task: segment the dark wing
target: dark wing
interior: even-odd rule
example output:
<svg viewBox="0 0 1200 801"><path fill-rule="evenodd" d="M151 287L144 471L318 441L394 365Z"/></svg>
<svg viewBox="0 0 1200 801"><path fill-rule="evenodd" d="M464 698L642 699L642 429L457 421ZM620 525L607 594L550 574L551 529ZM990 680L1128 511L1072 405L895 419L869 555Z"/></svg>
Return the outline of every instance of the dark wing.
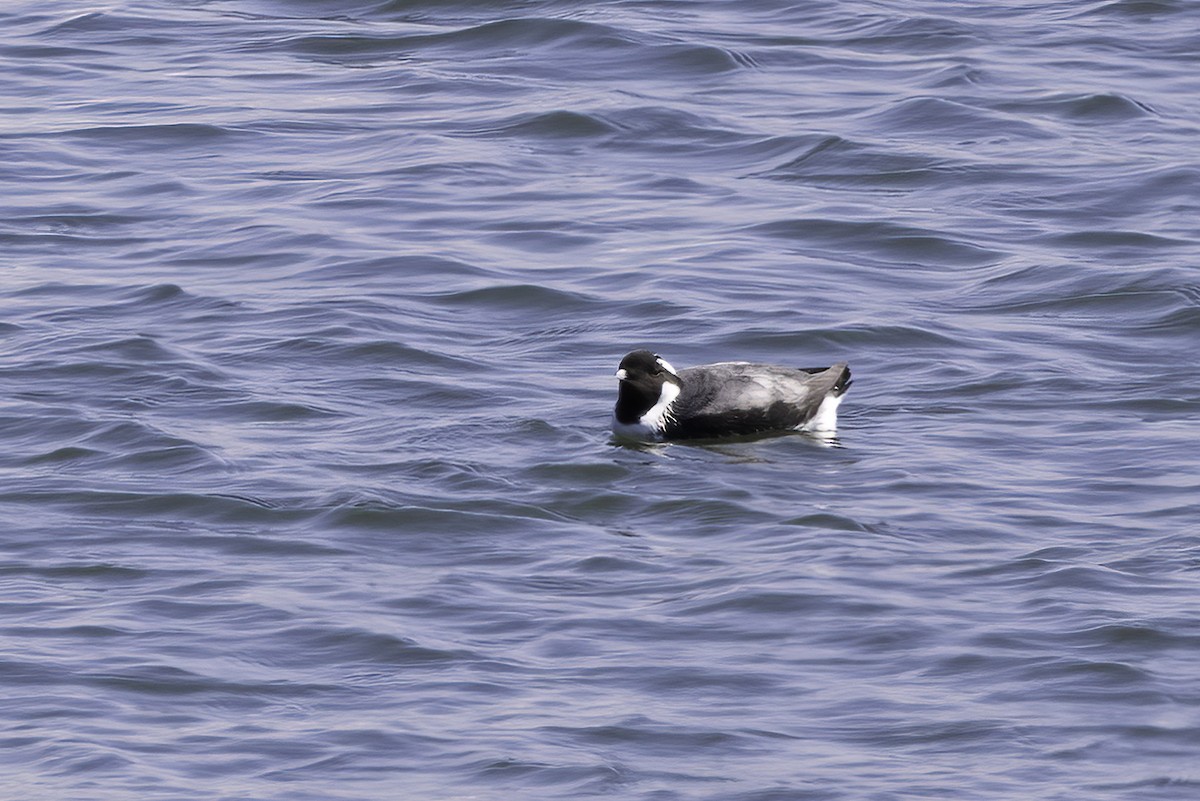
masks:
<svg viewBox="0 0 1200 801"><path fill-rule="evenodd" d="M841 394L850 385L849 371L844 362L816 372L768 365L741 363L721 363L682 370L679 374L683 384L683 391L672 407L674 421L668 425L667 434L674 437L714 437L794 428L802 425L815 415L825 397L830 394Z"/></svg>

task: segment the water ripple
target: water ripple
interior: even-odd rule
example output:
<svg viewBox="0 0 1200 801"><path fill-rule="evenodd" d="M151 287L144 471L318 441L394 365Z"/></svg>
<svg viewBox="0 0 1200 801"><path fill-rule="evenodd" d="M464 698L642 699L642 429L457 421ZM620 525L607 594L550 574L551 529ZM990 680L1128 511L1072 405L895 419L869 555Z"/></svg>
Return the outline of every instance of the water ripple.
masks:
<svg viewBox="0 0 1200 801"><path fill-rule="evenodd" d="M244 3L50 5L1 11L0 51L11 58L0 147L6 281L0 292L0 569L9 692L0 702L12 795L52 798L229 798L583 797L739 799L1193 797L1197 557L1195 451L1199 314L1194 11L1185 3L1128 1L1031 5L646 2L360 0ZM802 366L848 359L856 372L835 439L786 434L717 442L628 445L608 433L618 359L634 347L652 347L679 367L732 358Z"/></svg>

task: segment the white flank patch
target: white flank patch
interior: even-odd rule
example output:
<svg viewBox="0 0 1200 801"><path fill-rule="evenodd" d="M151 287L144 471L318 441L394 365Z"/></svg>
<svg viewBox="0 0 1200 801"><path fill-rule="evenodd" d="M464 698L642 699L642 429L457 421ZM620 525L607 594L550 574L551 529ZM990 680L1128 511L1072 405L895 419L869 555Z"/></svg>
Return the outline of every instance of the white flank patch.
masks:
<svg viewBox="0 0 1200 801"><path fill-rule="evenodd" d="M615 434L646 440L657 440L662 438L663 430L667 421L670 417L670 405L678 396L680 388L672 382L666 382L662 385L659 401L634 423L628 424L619 423L614 416L613 425L613 430Z"/></svg>
<svg viewBox="0 0 1200 801"><path fill-rule="evenodd" d="M805 424L801 425L799 430L813 432L832 432L837 430L837 410L844 396L836 396L830 393L822 401L816 413Z"/></svg>

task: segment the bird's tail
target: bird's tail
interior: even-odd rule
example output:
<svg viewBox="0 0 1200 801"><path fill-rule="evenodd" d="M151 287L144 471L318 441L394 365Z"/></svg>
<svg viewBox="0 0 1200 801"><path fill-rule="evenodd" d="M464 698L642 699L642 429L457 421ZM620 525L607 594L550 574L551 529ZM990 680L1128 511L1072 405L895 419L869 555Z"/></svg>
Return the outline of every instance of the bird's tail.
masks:
<svg viewBox="0 0 1200 801"><path fill-rule="evenodd" d="M850 370L847 364L841 364L842 370L840 375L833 387L833 393L839 397L845 394L849 389L853 383Z"/></svg>
<svg viewBox="0 0 1200 801"><path fill-rule="evenodd" d="M839 397L845 394L853 383L850 370L847 363L839 363L831 366L816 368L799 368L803 371L812 374L817 374L838 368L842 371L831 388L832 393L835 397Z"/></svg>

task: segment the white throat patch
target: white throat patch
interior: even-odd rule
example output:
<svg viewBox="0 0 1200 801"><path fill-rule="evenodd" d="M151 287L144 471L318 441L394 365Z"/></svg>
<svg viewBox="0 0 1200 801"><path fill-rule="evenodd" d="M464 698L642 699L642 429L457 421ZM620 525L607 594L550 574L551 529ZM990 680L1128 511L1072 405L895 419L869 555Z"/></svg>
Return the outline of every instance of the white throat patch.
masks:
<svg viewBox="0 0 1200 801"><path fill-rule="evenodd" d="M620 435L644 439L661 439L666 423L671 418L670 405L680 394L680 387L672 382L667 381L662 386L658 402L648 410L635 423L623 424L616 420L614 415L613 426L613 431ZM664 368L674 372L664 362Z"/></svg>

